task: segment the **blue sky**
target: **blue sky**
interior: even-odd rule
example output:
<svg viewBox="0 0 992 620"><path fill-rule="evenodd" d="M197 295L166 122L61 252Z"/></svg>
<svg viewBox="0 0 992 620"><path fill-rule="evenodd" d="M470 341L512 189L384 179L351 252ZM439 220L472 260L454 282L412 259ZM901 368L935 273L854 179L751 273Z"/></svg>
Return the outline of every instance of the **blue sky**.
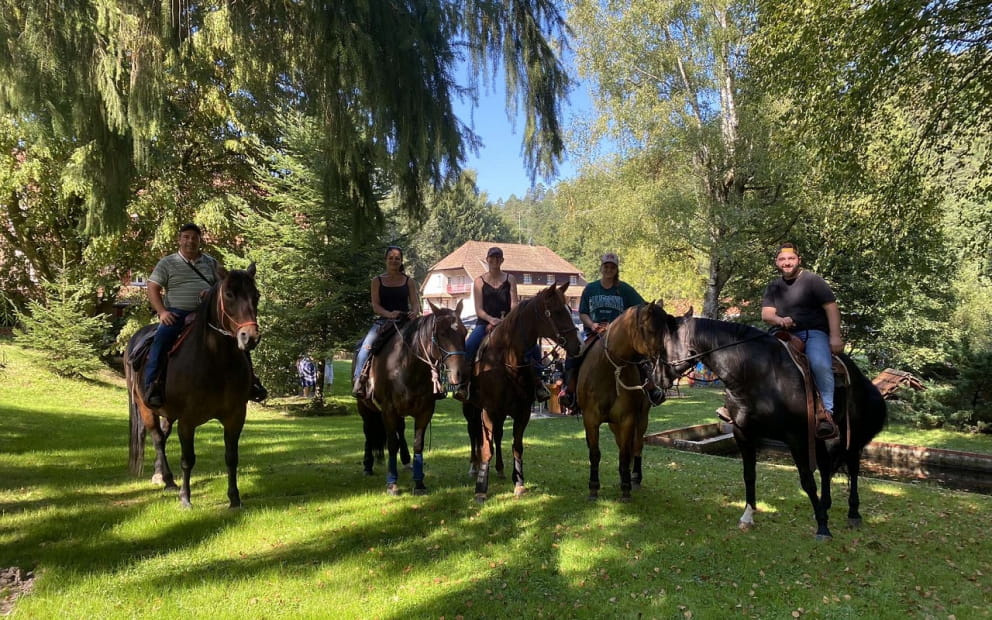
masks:
<svg viewBox="0 0 992 620"><path fill-rule="evenodd" d="M515 126L508 120L505 105L505 97L500 74L497 78L500 87L496 92L480 94L479 107L474 110L474 129L483 142L478 155L469 154L464 167L477 170L478 176L478 188L486 193L491 201L505 200L514 194L521 199L531 186L529 176L525 168L521 149L523 130L523 118L518 118ZM567 102L562 107L562 126L567 130L572 118L577 114L587 113L593 109L585 88L580 84L575 87ZM559 167L558 179L574 178L577 163L566 153L566 158ZM468 104L455 101L455 111L464 123L471 124L473 118ZM554 185L555 179L549 182L539 177L535 180L548 186Z"/></svg>

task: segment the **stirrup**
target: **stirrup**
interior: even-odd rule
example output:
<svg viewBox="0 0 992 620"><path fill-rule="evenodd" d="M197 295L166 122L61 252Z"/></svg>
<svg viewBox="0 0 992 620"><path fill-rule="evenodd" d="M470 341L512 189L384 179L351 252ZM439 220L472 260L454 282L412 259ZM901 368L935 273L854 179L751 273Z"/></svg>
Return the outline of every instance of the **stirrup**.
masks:
<svg viewBox="0 0 992 620"><path fill-rule="evenodd" d="M826 412L816 420L815 435L816 438L822 440L826 440L835 438L839 436L839 430L831 415Z"/></svg>

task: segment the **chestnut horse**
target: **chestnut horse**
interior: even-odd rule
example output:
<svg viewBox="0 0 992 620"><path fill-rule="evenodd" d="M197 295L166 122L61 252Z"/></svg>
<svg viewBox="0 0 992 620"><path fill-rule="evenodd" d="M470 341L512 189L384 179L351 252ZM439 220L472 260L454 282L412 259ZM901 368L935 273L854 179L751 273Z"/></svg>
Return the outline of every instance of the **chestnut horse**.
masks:
<svg viewBox="0 0 992 620"><path fill-rule="evenodd" d="M582 413L590 461L589 499L597 500L600 487L599 470L601 455L599 443L601 425L607 423L614 435L619 451L620 501L630 501L632 488L639 488L642 481L642 452L651 404L641 382L638 365L646 360L656 362L665 351L665 334L676 327L676 319L666 313L661 304L653 302L628 308L610 324L607 330L589 347L579 371L577 397Z"/></svg>
<svg viewBox="0 0 992 620"><path fill-rule="evenodd" d="M742 456L746 507L739 523L741 530L751 529L756 508L756 454L762 438L779 440L787 444L799 473L800 483L812 506L817 526L816 539L829 539L828 512L832 502L830 488L831 478L841 464L845 465L850 481L848 521L853 528L860 525L858 481L862 450L883 427L886 421L886 405L879 391L846 355L838 355L850 376L850 387L837 386L834 417L840 432L839 439L827 440L811 439L803 378L783 345L770 333L745 325L702 318L691 318L691 311L678 319L678 328L666 338L667 372L677 376L700 360L725 383L725 407L734 422L734 436ZM822 496L818 496L811 459L820 470Z"/></svg>
<svg viewBox="0 0 992 620"><path fill-rule="evenodd" d="M153 482L164 482L166 489L177 489L166 455L165 444L176 421L181 448L182 484L178 491L182 507L190 508L190 475L195 463L194 437L196 428L211 419L218 419L223 425L230 508L240 508L241 500L237 484L238 446L245 419L252 374L247 352L256 346L260 338L256 319L259 295L255 282L255 263L246 270L218 271L220 279L193 314L194 318L169 362L165 385L165 405L154 410L144 403L141 368L145 360L133 360L138 345L156 329L155 325L146 326L132 337L125 352L124 361L130 413L129 466L134 475L141 475L143 466L146 432L151 432L156 453Z"/></svg>
<svg viewBox="0 0 992 620"><path fill-rule="evenodd" d="M366 436L366 472L371 470L369 447L382 444L382 432L388 450L386 490L391 495L399 495L397 460L405 427L405 415L414 419L413 466L414 494L421 495L428 491L424 483L423 451L425 431L432 419L436 402L436 390L440 386L441 372L446 368L450 384L462 383L465 372L465 341L467 330L459 317L463 302L459 302L454 310L430 305L432 313L411 321L388 337L381 349L373 355L369 372L369 397L357 399L358 409L363 418L366 433L374 433L373 437Z"/></svg>
<svg viewBox="0 0 992 620"><path fill-rule="evenodd" d="M483 341L470 380L469 398L462 406L468 427L472 458L472 472L477 473L476 500L481 503L487 500L490 462L495 451L497 472L502 476L503 466L501 444L504 422L509 415L513 420L513 442L512 447L514 462L512 477L517 498L524 493L523 452L523 435L530 418L532 405L535 400L535 372L526 354L541 337L552 339L570 355L578 354L580 343L564 293L568 287L568 282L560 287L553 285L538 292L535 297L520 302Z"/></svg>

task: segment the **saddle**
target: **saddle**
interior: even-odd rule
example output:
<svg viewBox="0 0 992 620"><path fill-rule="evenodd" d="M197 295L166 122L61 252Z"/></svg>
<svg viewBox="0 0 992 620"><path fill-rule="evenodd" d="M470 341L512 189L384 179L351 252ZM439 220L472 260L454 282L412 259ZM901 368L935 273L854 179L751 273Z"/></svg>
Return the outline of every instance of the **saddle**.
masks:
<svg viewBox="0 0 992 620"><path fill-rule="evenodd" d="M129 359L133 370L137 373L146 365L148 357L154 337L158 330L157 325L155 330L151 330L140 339L136 344ZM167 357L173 356L180 347L190 332L195 321L195 313L191 313L186 316L183 329L173 345L167 353Z"/></svg>
<svg viewBox="0 0 992 620"><path fill-rule="evenodd" d="M775 337L781 342L802 374L805 388L809 430L811 447L814 438L823 439L832 439L837 435L816 437L815 431L817 424L825 418L829 420L830 416L823 408L822 401L814 383L808 359L805 353L805 343L798 337L788 332L780 330L774 333ZM850 387L850 376L847 368L844 364L836 355L832 355L832 368L836 378L835 387ZM847 428L849 442L851 429L848 423Z"/></svg>

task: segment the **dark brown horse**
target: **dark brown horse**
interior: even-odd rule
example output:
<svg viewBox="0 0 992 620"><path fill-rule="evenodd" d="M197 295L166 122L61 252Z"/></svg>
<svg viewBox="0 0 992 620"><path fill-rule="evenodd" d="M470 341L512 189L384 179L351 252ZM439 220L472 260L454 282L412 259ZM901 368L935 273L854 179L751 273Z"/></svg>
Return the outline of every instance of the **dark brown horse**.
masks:
<svg viewBox="0 0 992 620"><path fill-rule="evenodd" d="M252 374L247 352L256 346L260 337L256 319L259 295L255 282L255 264L245 270L219 271L220 280L209 292L199 307L191 316L195 317L181 344L169 361L165 387L165 404L159 409L150 409L143 400L141 360L136 368L131 362L137 347L156 326L151 325L141 329L130 341L125 353L125 371L130 405L130 470L140 476L143 466L146 431L151 433L156 453L153 482L164 482L166 490L178 488L167 460L165 446L173 425L177 420L181 452L182 483L179 493L181 504L190 508L190 475L195 463L194 437L196 428L211 419L218 419L224 428L225 460L228 472L228 495L231 508L241 507L241 501L237 483L238 445L245 419Z"/></svg>
<svg viewBox="0 0 992 620"><path fill-rule="evenodd" d="M524 494L523 453L523 435L530 418L531 407L535 400L535 373L526 354L541 337L552 339L570 355L578 354L580 344L564 294L568 287L567 283L560 287L553 285L541 291L533 298L520 302L484 340L470 380L469 399L463 406L463 413L467 421L472 455L472 470L477 473L476 500L483 503L488 497L489 465L495 451L497 472L502 476L503 466L501 443L504 422L509 415L513 420L513 450L514 464L512 479L515 485L515 497Z"/></svg>
<svg viewBox="0 0 992 620"><path fill-rule="evenodd" d="M462 383L465 370L464 348L467 331L460 318L462 305L460 301L454 310L439 308L430 303L432 313L413 320L391 335L380 350L373 356L369 373L369 398L359 398L357 402L366 432L366 459L369 460L369 448L385 443L388 449L387 476L387 493L399 495L397 461L405 426L405 415L414 419L414 445L413 464L414 494L425 494L423 458L424 435L434 413L437 387L440 383L442 373L446 368L450 384ZM366 463L368 472L372 463Z"/></svg>
<svg viewBox="0 0 992 620"><path fill-rule="evenodd" d="M648 424L648 414L651 404L642 384L638 365L646 360L653 361L656 368L658 358L665 352L665 337L668 331L676 329L676 320L665 312L659 303L649 303L629 308L610 324L609 328L589 347L579 371L577 396L583 416L590 463L589 498L596 499L600 488L599 469L601 455L599 443L601 425L607 423L614 435L619 451L619 465L621 501L630 501L632 487L639 488L642 481L642 458L643 440Z"/></svg>
<svg viewBox="0 0 992 620"><path fill-rule="evenodd" d="M840 439L810 441L812 432L809 426L803 377L782 344L771 334L746 325L693 317L689 314L678 319L678 328L666 339L666 359L670 373L677 374L687 370L700 360L725 383L726 410L734 421L734 437L742 455L746 505L739 524L743 530L751 529L756 508L756 454L762 438L776 439L787 444L799 472L800 482L812 505L817 525L817 539L829 539L831 535L828 525L828 512L832 502L830 488L831 477L844 464L850 480L848 520L851 526L860 526L858 481L862 450L886 423L886 405L878 390L846 355L839 356L850 375L850 387L836 389L834 418L840 429ZM810 455L812 451L820 472L822 496L818 496Z"/></svg>

